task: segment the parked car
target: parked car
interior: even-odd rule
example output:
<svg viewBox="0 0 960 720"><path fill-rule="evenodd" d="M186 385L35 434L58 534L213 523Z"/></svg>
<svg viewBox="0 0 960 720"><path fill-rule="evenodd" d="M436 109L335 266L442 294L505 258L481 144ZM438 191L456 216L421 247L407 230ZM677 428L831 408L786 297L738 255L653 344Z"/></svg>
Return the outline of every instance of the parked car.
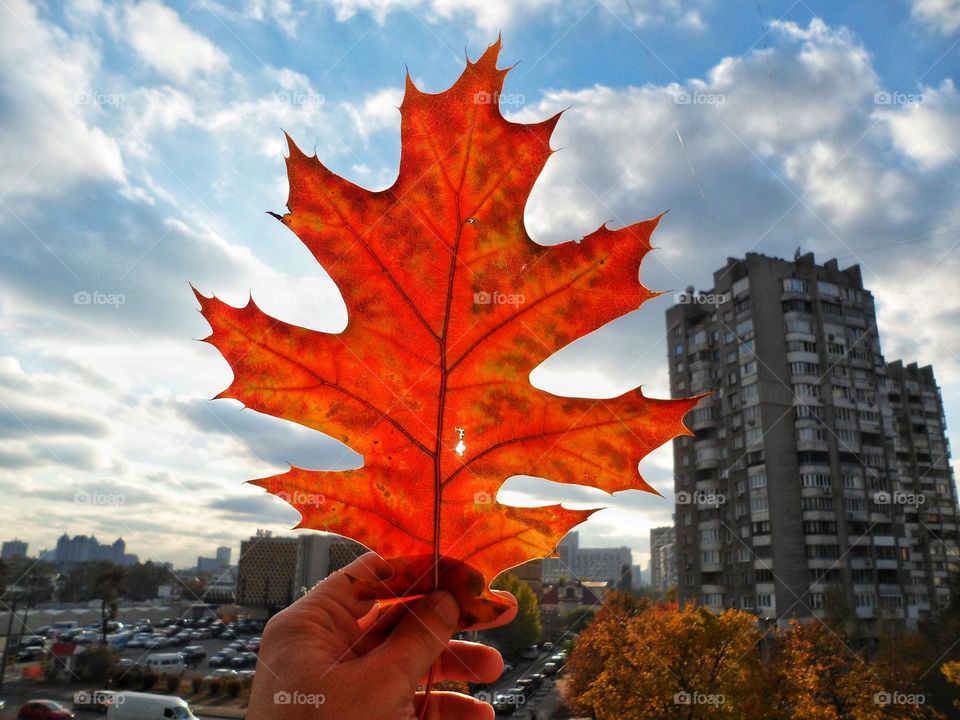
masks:
<svg viewBox="0 0 960 720"><path fill-rule="evenodd" d="M522 650L521 654L521 658L527 660L531 660L536 659L539 653L538 649L536 645L530 645Z"/></svg>
<svg viewBox="0 0 960 720"><path fill-rule="evenodd" d="M185 647L184 647L180 654L184 658L184 662L188 665L194 665L198 664L205 659L207 654L201 645L190 645Z"/></svg>
<svg viewBox="0 0 960 720"><path fill-rule="evenodd" d="M556 662L548 661L543 667L543 674L548 677L555 675L559 668Z"/></svg>
<svg viewBox="0 0 960 720"><path fill-rule="evenodd" d="M191 638L194 640L201 640L210 639L212 636L211 631L207 628L199 628L191 631Z"/></svg>
<svg viewBox="0 0 960 720"><path fill-rule="evenodd" d="M56 701L43 699L28 701L19 708L17 716L17 720L71 720L76 717L73 712Z"/></svg>
<svg viewBox="0 0 960 720"><path fill-rule="evenodd" d="M248 641L244 647L247 651L257 653L259 652L261 641L261 637L256 637Z"/></svg>
<svg viewBox="0 0 960 720"><path fill-rule="evenodd" d="M241 669L254 667L257 662L257 655L252 652L237 653L239 654L230 660L230 667L234 669Z"/></svg>
<svg viewBox="0 0 960 720"><path fill-rule="evenodd" d="M515 687L510 689L506 693L494 695L493 708L497 714L511 714L525 703L526 697L522 688Z"/></svg>
<svg viewBox="0 0 960 720"><path fill-rule="evenodd" d="M234 670L225 668L221 668L216 670L204 677L204 680L208 682L213 679L228 679L238 677L239 673Z"/></svg>
<svg viewBox="0 0 960 720"><path fill-rule="evenodd" d="M85 629L73 638L72 642L79 644L90 644L95 643L101 639L101 633L91 629Z"/></svg>
<svg viewBox="0 0 960 720"><path fill-rule="evenodd" d="M36 662L44 659L47 653L47 651L42 647L29 647L18 652L16 656L16 662L19 663Z"/></svg>
<svg viewBox="0 0 960 720"><path fill-rule="evenodd" d="M243 640L236 640L232 642L226 647L234 650L239 651L244 649L246 644Z"/></svg>
<svg viewBox="0 0 960 720"><path fill-rule="evenodd" d="M217 668L222 667L229 666L231 661L236 654L236 651L228 649L224 649L213 656L209 659L208 664L211 667Z"/></svg>
<svg viewBox="0 0 960 720"><path fill-rule="evenodd" d="M44 647L45 643L45 639L43 637L36 635L23 637L18 644L18 650L23 650L34 647Z"/></svg>

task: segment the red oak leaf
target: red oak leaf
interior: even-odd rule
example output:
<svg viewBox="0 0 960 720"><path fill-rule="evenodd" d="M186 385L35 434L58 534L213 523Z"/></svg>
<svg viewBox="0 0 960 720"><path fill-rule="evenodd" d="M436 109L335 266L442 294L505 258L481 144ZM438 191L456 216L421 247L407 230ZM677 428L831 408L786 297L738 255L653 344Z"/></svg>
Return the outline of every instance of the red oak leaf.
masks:
<svg viewBox="0 0 960 720"><path fill-rule="evenodd" d="M654 400L636 390L608 400L561 397L531 386L528 374L555 351L656 296L639 283L639 266L659 217L612 231L604 226L579 241L548 247L532 242L522 222L526 200L551 151L548 141L560 115L536 124L516 124L502 117L497 101L507 70L497 69L498 40L442 94L423 94L408 77L401 112L402 151L398 178L390 188L373 193L339 177L288 139L289 212L279 219L297 235L340 288L350 319L344 332L332 334L301 328L266 315L251 301L241 309L197 294L212 333L206 340L219 349L234 371L234 381L217 397L237 399L247 407L327 433L363 455L363 467L346 471L291 470L253 483L289 501L303 516L299 525L352 537L389 561L396 572L388 584L398 598L413 598L437 588L451 590L461 603L463 626L492 622L512 605L488 586L498 573L533 558L549 557L562 537L594 511L552 507L518 508L496 502L497 489L513 474L528 474L612 492L633 488L654 491L638 474L638 461L655 448L686 430L680 421L697 399Z"/></svg>

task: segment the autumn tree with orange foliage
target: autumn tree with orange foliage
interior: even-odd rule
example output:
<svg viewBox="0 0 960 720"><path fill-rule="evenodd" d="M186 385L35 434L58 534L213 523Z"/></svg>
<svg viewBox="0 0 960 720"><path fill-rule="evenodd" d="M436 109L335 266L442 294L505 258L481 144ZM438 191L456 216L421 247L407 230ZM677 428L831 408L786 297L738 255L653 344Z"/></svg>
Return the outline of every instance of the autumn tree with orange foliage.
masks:
<svg viewBox="0 0 960 720"><path fill-rule="evenodd" d="M568 666L566 700L578 713L600 720L638 720L652 718L762 718L770 720L879 720L887 718L943 718L905 678L891 663L870 663L841 636L821 623L792 624L788 629L761 631L756 616L741 610L726 610L718 614L691 604L680 610L673 604L656 604L615 595L578 639Z"/></svg>

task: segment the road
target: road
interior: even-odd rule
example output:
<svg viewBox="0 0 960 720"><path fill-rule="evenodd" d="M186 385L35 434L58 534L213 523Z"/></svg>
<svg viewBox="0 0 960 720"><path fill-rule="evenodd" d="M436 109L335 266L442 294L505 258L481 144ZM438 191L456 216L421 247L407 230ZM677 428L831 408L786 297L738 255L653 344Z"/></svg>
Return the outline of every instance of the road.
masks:
<svg viewBox="0 0 960 720"><path fill-rule="evenodd" d="M504 693L515 686L516 681L542 671L545 664L550 661L550 657L557 652L557 648L541 653L536 659L518 662L513 671L502 676L488 692L493 695ZM540 688L520 707L511 716L517 718L529 718L532 711L541 717L540 712L544 711L542 718L548 717L546 710L556 704L556 677L545 679Z"/></svg>

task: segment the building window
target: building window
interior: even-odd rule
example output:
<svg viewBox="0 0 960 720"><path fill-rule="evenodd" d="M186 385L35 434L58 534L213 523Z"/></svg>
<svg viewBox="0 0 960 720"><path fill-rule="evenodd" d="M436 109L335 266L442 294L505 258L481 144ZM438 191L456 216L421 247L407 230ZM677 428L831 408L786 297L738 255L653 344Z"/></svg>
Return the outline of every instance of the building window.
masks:
<svg viewBox="0 0 960 720"><path fill-rule="evenodd" d="M840 297L840 290L839 286L833 283L821 280L817 284L818 294L833 297Z"/></svg>
<svg viewBox="0 0 960 720"><path fill-rule="evenodd" d="M784 278L782 282L784 292L808 293L808 284L806 280L790 277L792 278Z"/></svg>

